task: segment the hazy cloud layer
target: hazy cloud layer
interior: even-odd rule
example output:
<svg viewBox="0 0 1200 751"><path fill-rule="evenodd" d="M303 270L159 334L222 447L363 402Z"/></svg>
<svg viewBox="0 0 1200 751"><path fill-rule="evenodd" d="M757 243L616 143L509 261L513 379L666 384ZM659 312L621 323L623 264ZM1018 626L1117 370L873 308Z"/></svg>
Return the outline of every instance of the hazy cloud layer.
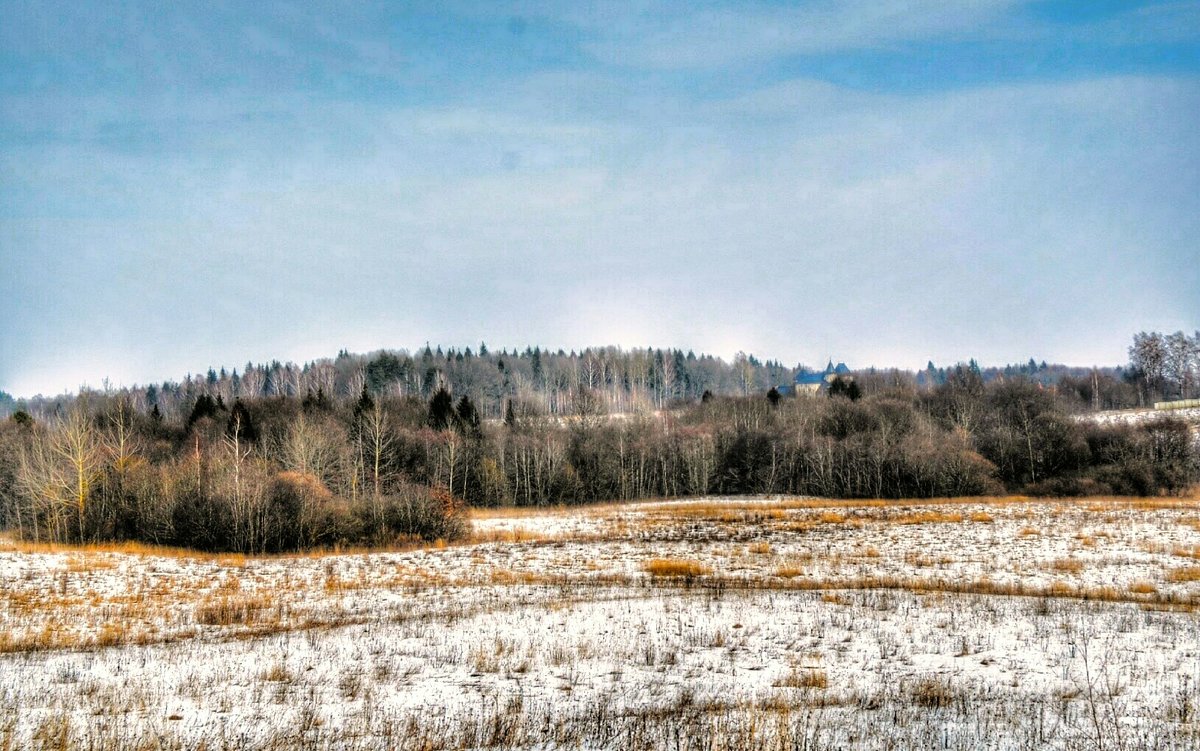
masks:
<svg viewBox="0 0 1200 751"><path fill-rule="evenodd" d="M440 342L448 344L677 346L817 363L833 355L855 365L1042 359L1084 364L1120 362L1133 331L1200 325L1200 163L1195 118L1200 109L1200 23L1194 3L1096 6L1087 17L1056 16L1040 4L972 3L950 12L940 3L707 4L681 15L654 3L578 12L572 3L511 10L491 3L386 14L372 6L273 6L271 11L158 4L112 13L81 4L0 3L0 108L1 388L23 395L91 384L159 380L214 365Z"/></svg>

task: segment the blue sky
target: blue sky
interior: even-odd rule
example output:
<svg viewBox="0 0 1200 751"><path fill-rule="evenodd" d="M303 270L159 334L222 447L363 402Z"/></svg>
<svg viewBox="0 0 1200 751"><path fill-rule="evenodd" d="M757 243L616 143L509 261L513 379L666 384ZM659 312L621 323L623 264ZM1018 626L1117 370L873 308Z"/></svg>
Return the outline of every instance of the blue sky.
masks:
<svg viewBox="0 0 1200 751"><path fill-rule="evenodd" d="M774 3L319 3L0 2L0 388L22 396L111 382L148 383L218 365L423 345L670 346L818 364L833 356L857 366L1044 359L1084 365L1120 363L1134 331L1200 328L1200 2L935 2L931 0Z"/></svg>

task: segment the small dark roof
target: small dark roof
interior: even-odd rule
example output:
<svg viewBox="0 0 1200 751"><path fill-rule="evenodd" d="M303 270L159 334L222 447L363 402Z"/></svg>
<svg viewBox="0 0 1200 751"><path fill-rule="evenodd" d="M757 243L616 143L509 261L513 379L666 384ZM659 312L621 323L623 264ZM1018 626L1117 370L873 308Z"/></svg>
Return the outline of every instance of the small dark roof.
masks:
<svg viewBox="0 0 1200 751"><path fill-rule="evenodd" d="M847 374L851 372L844 362L839 362L834 371L835 373L840 374Z"/></svg>

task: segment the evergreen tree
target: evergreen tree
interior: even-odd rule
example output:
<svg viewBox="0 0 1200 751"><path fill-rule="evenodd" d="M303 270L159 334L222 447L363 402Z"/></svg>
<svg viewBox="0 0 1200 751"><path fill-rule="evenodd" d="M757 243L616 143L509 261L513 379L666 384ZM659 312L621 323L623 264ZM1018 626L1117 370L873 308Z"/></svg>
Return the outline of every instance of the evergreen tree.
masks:
<svg viewBox="0 0 1200 751"><path fill-rule="evenodd" d="M538 387L544 385L544 376L540 349L534 348L531 358L531 371L534 385Z"/></svg>
<svg viewBox="0 0 1200 751"><path fill-rule="evenodd" d="M362 390L353 410L353 414L355 425L359 424L364 415L373 411L375 407L375 403L368 390L367 386L364 384Z"/></svg>
<svg viewBox="0 0 1200 751"><path fill-rule="evenodd" d="M443 430L452 426L455 416L453 401L451 395L444 387L440 387L431 399L429 403L427 418L427 424L435 430Z"/></svg>
<svg viewBox="0 0 1200 751"><path fill-rule="evenodd" d="M258 433L249 411L240 399L235 401L226 425L226 434L231 437L255 443L258 439Z"/></svg>
<svg viewBox="0 0 1200 751"><path fill-rule="evenodd" d="M207 394L202 394L196 401L185 426L189 429L197 422L205 418L215 418L219 410L217 401Z"/></svg>
<svg viewBox="0 0 1200 751"><path fill-rule="evenodd" d="M480 417L474 405L468 396L464 395L459 401L456 408L457 422L462 432L469 435L480 435Z"/></svg>
<svg viewBox="0 0 1200 751"><path fill-rule="evenodd" d="M861 396L861 389L853 379L845 379L839 376L833 379L829 386L828 395L830 398L841 396L853 401L857 401Z"/></svg>

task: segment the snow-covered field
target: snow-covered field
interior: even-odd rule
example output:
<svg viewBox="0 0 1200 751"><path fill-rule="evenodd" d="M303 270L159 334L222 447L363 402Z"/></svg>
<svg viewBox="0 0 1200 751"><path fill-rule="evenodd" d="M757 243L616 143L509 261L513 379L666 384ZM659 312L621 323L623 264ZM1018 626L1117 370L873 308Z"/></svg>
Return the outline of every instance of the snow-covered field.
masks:
<svg viewBox="0 0 1200 751"><path fill-rule="evenodd" d="M1200 424L1200 408L1186 408L1166 410L1145 409L1113 410L1079 414L1078 419L1093 421L1102 424L1126 424L1135 425L1167 418L1185 421L1194 427Z"/></svg>
<svg viewBox="0 0 1200 751"><path fill-rule="evenodd" d="M580 509L478 513L471 544L383 553L250 558L158 550L51 550L0 541L0 745L4 748L729 748L1034 748L1191 749L1200 740L1200 499L890 502L720 498Z"/></svg>

